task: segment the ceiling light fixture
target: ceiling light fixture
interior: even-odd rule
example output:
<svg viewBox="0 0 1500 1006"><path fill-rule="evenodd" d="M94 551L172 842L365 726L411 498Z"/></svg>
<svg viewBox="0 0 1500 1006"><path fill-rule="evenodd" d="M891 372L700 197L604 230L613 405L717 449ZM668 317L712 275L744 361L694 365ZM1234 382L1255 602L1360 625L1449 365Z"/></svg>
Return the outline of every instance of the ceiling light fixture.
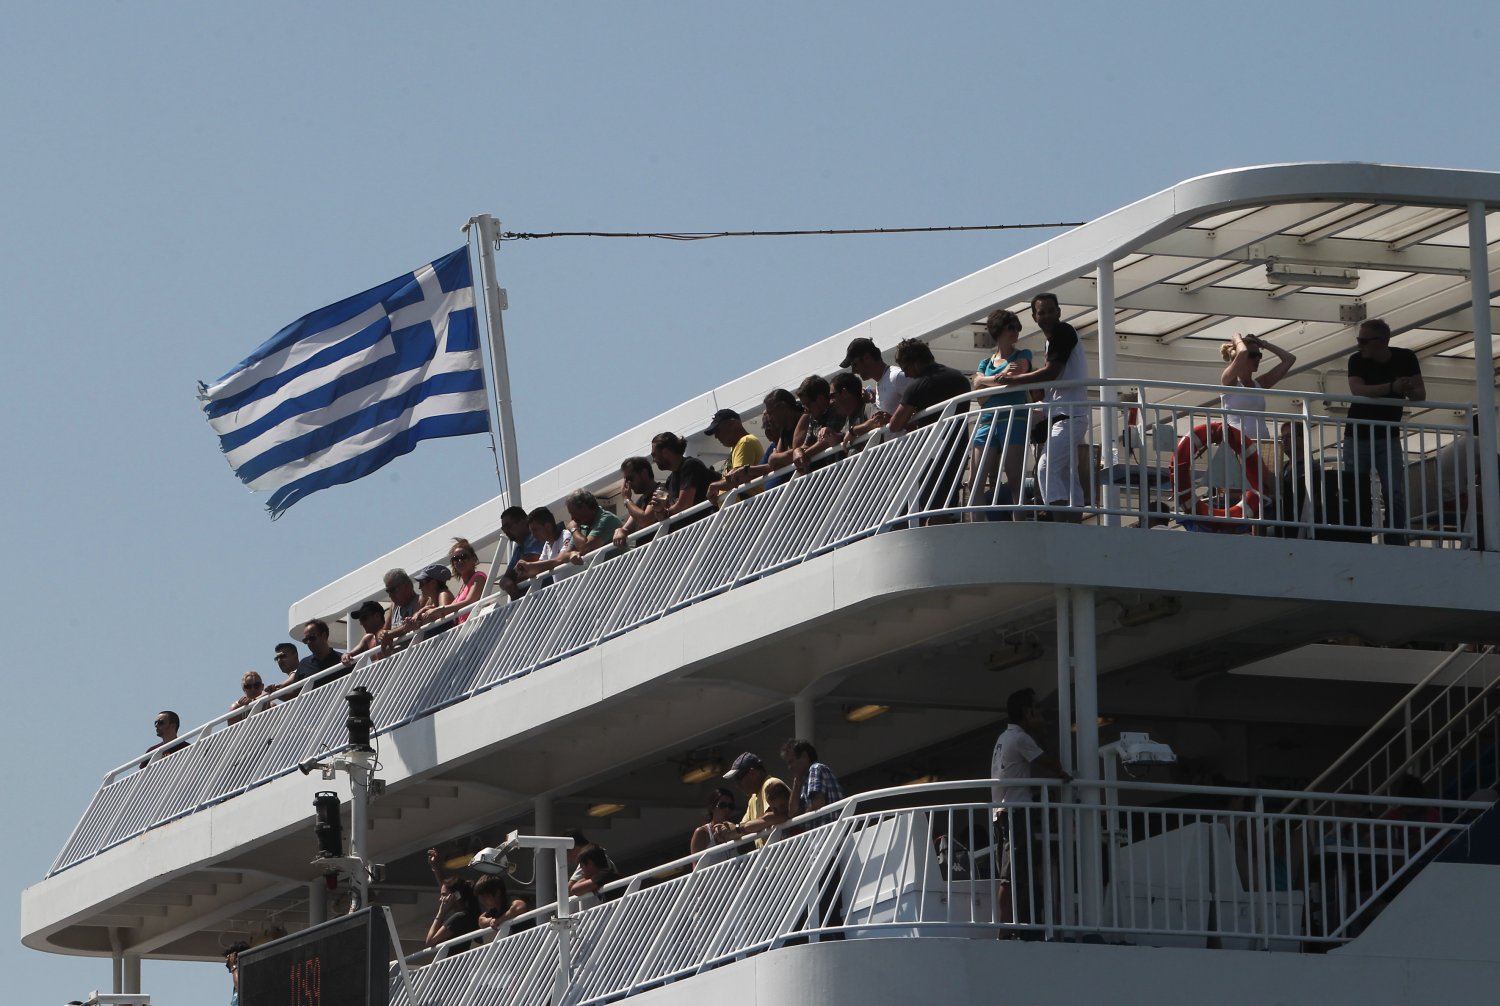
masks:
<svg viewBox="0 0 1500 1006"><path fill-rule="evenodd" d="M690 765L683 771L680 778L682 783L692 785L702 783L723 775L725 768L723 762L713 760Z"/></svg>
<svg viewBox="0 0 1500 1006"><path fill-rule="evenodd" d="M1040 644L1034 642L1018 642L1004 645L998 650L990 654L987 669L991 671L999 671L1032 661L1042 656L1044 651Z"/></svg>
<svg viewBox="0 0 1500 1006"><path fill-rule="evenodd" d="M865 704L847 709L844 715L847 722L862 723L884 714L890 710L890 706L875 704Z"/></svg>
<svg viewBox="0 0 1500 1006"><path fill-rule="evenodd" d="M1174 615L1181 611L1183 605L1176 596L1166 596L1151 601L1151 602L1133 607L1124 608L1117 617L1116 622L1120 627L1134 627Z"/></svg>
<svg viewBox="0 0 1500 1006"><path fill-rule="evenodd" d="M602 802L590 806L587 811L588 816L595 818L603 818L618 813L626 808L626 804L620 803Z"/></svg>
<svg viewBox="0 0 1500 1006"><path fill-rule="evenodd" d="M1293 264L1271 259L1266 262L1266 280L1276 285L1347 289L1353 289L1360 284L1360 276L1356 270L1323 265Z"/></svg>
<svg viewBox="0 0 1500 1006"><path fill-rule="evenodd" d="M912 786L941 782L941 776L934 774L927 774L909 780L901 785Z"/></svg>

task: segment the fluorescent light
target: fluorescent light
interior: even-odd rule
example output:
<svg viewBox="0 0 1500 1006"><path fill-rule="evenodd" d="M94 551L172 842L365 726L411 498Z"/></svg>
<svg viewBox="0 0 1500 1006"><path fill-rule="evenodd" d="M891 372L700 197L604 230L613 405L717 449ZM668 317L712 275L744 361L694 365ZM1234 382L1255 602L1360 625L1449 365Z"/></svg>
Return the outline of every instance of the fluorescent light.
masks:
<svg viewBox="0 0 1500 1006"><path fill-rule="evenodd" d="M680 778L683 784L698 784L721 776L726 769L721 761L709 761L690 766L683 771Z"/></svg>
<svg viewBox="0 0 1500 1006"><path fill-rule="evenodd" d="M1305 265L1285 263L1272 259L1266 262L1266 277L1269 282L1279 285L1347 289L1353 289L1360 284L1360 276L1356 270L1322 265Z"/></svg>
<svg viewBox="0 0 1500 1006"><path fill-rule="evenodd" d="M941 781L940 776L933 774L927 774L909 780L902 784L906 786L913 786L934 783Z"/></svg>
<svg viewBox="0 0 1500 1006"><path fill-rule="evenodd" d="M1124 627L1134 627L1177 614L1182 606L1177 597L1167 596L1145 604L1123 609L1116 620L1118 625Z"/></svg>
<svg viewBox="0 0 1500 1006"><path fill-rule="evenodd" d="M620 803L612 803L606 802L592 805L587 809L588 816L596 818L603 818L617 813L625 809L627 805Z"/></svg>
<svg viewBox="0 0 1500 1006"><path fill-rule="evenodd" d="M1042 656L1044 652L1042 647L1035 642L1006 645L990 654L987 669L991 671L998 671L1029 662Z"/></svg>
<svg viewBox="0 0 1500 1006"><path fill-rule="evenodd" d="M845 720L852 723L865 722L889 711L890 706L875 704L866 704L848 709L845 713Z"/></svg>

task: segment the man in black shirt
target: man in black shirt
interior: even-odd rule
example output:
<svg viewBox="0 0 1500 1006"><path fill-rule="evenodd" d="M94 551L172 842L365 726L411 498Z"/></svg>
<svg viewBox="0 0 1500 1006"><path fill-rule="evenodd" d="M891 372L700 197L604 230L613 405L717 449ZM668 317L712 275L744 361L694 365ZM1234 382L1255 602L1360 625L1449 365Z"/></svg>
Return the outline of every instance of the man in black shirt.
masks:
<svg viewBox="0 0 1500 1006"><path fill-rule="evenodd" d="M889 423L888 429L895 435L936 422L938 414L915 420L923 411L972 390L968 375L936 362L929 346L919 339L906 339L896 349L896 363L910 380ZM938 434L942 438L929 459L913 505L914 510L941 511L960 505L959 487L965 455L966 425L954 419ZM937 514L923 519L923 524L956 522L958 515ZM961 414L969 409L966 401L955 410Z"/></svg>
<svg viewBox="0 0 1500 1006"><path fill-rule="evenodd" d="M1387 532L1383 538L1387 544L1407 545L1405 491L1406 470L1404 444L1398 428L1385 423L1399 423L1403 415L1403 400L1422 400L1426 395L1418 359L1411 350L1389 346L1390 328L1382 319L1370 319L1361 324L1357 335L1358 350L1349 358L1347 368L1351 396L1392 400L1391 404L1355 403L1350 406L1343 448L1343 461L1346 472L1352 476L1358 503L1359 524L1374 527L1370 477L1372 471L1378 475L1385 500Z"/></svg>
<svg viewBox="0 0 1500 1006"><path fill-rule="evenodd" d="M664 494L659 495L653 505L653 513L659 521L680 514L707 499L708 487L712 480L712 475L708 467L699 459L684 455L688 444L674 433L662 433L654 437L652 443L652 461L659 468L670 473ZM711 511L704 510L690 520L681 523L689 523Z"/></svg>
<svg viewBox="0 0 1500 1006"><path fill-rule="evenodd" d="M894 434L926 425L936 420L936 415L913 421L914 417L926 409L972 390L968 376L958 370L936 362L929 346L919 339L906 339L899 344L896 353L897 364L911 380L902 393L900 402L888 426ZM966 404L957 411L967 411Z"/></svg>

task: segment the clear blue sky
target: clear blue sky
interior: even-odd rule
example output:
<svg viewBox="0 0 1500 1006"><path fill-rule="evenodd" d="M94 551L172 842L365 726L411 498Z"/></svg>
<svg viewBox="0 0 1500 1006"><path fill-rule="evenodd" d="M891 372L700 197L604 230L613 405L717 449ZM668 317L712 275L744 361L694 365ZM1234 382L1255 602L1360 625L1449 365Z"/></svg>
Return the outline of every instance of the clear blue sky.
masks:
<svg viewBox="0 0 1500 1006"><path fill-rule="evenodd" d="M538 4L520 13L499 4L31 4L9 10L0 43L0 272L5 278L3 441L7 637L5 903L11 906L0 962L14 1002L63 1002L109 984L109 961L38 955L17 942L19 891L43 875L106 769L151 743L151 714L168 706L195 723L223 710L245 669L267 670L291 601L496 492L487 438L430 443L362 483L312 496L275 524L229 472L194 401L195 381L217 377L291 319L458 248L465 219L493 211L508 229L704 229L935 225L1087 218L1211 169L1289 160L1348 159L1500 169L1500 141L1485 114L1500 26L1495 3L1303 3L976 3ZM564 240L506 245L500 257L523 474L535 473L679 401L1022 248L1036 237L989 235L764 239L687 244ZM145 962L144 986L158 1004L203 1004L228 998L220 966Z"/></svg>

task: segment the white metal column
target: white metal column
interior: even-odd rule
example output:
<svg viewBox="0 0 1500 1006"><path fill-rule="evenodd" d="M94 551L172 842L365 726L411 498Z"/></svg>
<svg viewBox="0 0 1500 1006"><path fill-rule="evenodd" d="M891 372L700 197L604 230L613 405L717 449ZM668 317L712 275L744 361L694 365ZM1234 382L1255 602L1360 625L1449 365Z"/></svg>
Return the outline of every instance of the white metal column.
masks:
<svg viewBox="0 0 1500 1006"><path fill-rule="evenodd" d="M1102 260L1097 263L1097 277L1096 293L1098 316L1097 329L1099 378L1103 380L1117 377L1117 339L1115 329L1115 285L1114 264L1112 260ZM1100 392L1101 408L1101 459L1105 472L1112 473L1117 437L1116 410L1110 405L1118 400L1118 390L1112 386L1103 386ZM1110 482L1106 481L1099 496L1107 510L1118 510L1120 490ZM1118 527L1122 522L1119 513L1103 515L1102 524Z"/></svg>
<svg viewBox="0 0 1500 1006"><path fill-rule="evenodd" d="M537 907L551 903L558 898L557 875L547 858L557 858L560 854L554 850L540 850L534 859L534 872ZM534 798L534 834L542 836L546 836L555 834L552 798L548 794Z"/></svg>
<svg viewBox="0 0 1500 1006"><path fill-rule="evenodd" d="M793 734L796 738L816 745L815 732L815 708L813 696L808 690L795 695L792 700L794 720Z"/></svg>
<svg viewBox="0 0 1500 1006"><path fill-rule="evenodd" d="M1480 491L1486 550L1500 550L1500 467L1497 463L1493 346L1491 326L1488 247L1485 203L1477 201L1468 205L1472 310L1474 322L1474 343L1476 363L1476 404L1478 427Z"/></svg>
<svg viewBox="0 0 1500 1006"><path fill-rule="evenodd" d="M478 228L483 291L491 351L493 394L495 398L498 424L497 441L504 481L502 496L504 506L520 505L520 474L508 371L508 361L503 332L501 293L496 277L495 250L500 232L499 221L486 214L473 218Z"/></svg>
<svg viewBox="0 0 1500 1006"><path fill-rule="evenodd" d="M141 989L141 957L137 954L126 953L123 958L124 971L123 980L123 993L129 995L133 994L138 995Z"/></svg>
<svg viewBox="0 0 1500 1006"><path fill-rule="evenodd" d="M1092 588L1072 588L1073 664L1078 761L1075 775L1082 780L1097 781L1100 777L1098 725L1095 595ZM1079 867L1080 920L1085 927L1099 924L1102 904L1102 830L1098 811L1083 813L1079 847ZM1101 801L1100 788L1084 785L1079 792L1079 798L1085 805L1098 807Z"/></svg>
<svg viewBox="0 0 1500 1006"><path fill-rule="evenodd" d="M1060 763L1070 775L1074 773L1072 675L1073 648L1072 629L1072 588L1057 586L1054 591L1056 617L1058 729L1057 750ZM1074 893L1076 889L1073 856L1067 851L1073 848L1072 815L1062 814L1059 821L1058 870L1061 896L1058 900L1059 921L1066 925L1076 920Z"/></svg>

